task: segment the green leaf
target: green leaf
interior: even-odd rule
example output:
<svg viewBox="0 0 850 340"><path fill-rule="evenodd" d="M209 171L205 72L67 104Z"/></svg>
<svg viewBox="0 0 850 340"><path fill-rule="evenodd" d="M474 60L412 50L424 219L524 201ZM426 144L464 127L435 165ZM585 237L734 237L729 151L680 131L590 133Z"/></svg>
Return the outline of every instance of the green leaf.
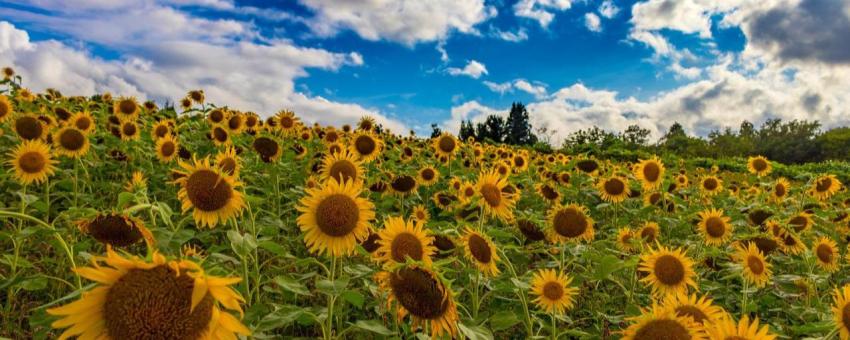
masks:
<svg viewBox="0 0 850 340"><path fill-rule="evenodd" d="M47 287L48 281L45 277L39 276L35 277L28 278L24 280L17 284L17 286L25 290L30 291L36 291L44 289Z"/></svg>
<svg viewBox="0 0 850 340"><path fill-rule="evenodd" d="M493 331L498 331L510 328L511 327L520 322L520 321L515 312L511 311L501 311L494 314L489 318L491 327Z"/></svg>
<svg viewBox="0 0 850 340"><path fill-rule="evenodd" d="M304 284L293 278L285 276L276 276L274 279L275 284L276 284L283 289L297 295L310 296L311 294L308 288Z"/></svg>
<svg viewBox="0 0 850 340"><path fill-rule="evenodd" d="M135 197L133 193L125 192L120 192L118 196L118 206L121 207L128 205L128 203L133 202Z"/></svg>
<svg viewBox="0 0 850 340"><path fill-rule="evenodd" d="M286 248L279 244L272 241L266 240L258 242L258 246L261 248L271 252L276 255L281 256L288 256L289 254Z"/></svg>
<svg viewBox="0 0 850 340"><path fill-rule="evenodd" d="M595 269L592 275L592 279L597 280L602 280L606 279L613 273L618 270L622 268L621 261L616 257L612 255L606 255L599 260L595 265Z"/></svg>
<svg viewBox="0 0 850 340"><path fill-rule="evenodd" d="M256 331L261 332L272 330L284 327L298 320L303 315L303 309L297 306L285 305L262 318L257 326Z"/></svg>
<svg viewBox="0 0 850 340"><path fill-rule="evenodd" d="M360 292L353 290L349 290L342 292L341 297L345 300L358 308L362 308L363 304L364 304L365 298Z"/></svg>
<svg viewBox="0 0 850 340"><path fill-rule="evenodd" d="M348 284L348 279L341 279L336 281L324 280L320 280L316 282L316 287L318 291L324 294L331 295L338 295L345 291Z"/></svg>
<svg viewBox="0 0 850 340"><path fill-rule="evenodd" d="M356 328L385 336L389 336L394 333L386 327L378 320L359 320L353 324Z"/></svg>
<svg viewBox="0 0 850 340"><path fill-rule="evenodd" d="M481 326L468 326L462 323L458 323L458 327L460 331L460 333L471 340L492 340L493 336L491 332L486 328Z"/></svg>

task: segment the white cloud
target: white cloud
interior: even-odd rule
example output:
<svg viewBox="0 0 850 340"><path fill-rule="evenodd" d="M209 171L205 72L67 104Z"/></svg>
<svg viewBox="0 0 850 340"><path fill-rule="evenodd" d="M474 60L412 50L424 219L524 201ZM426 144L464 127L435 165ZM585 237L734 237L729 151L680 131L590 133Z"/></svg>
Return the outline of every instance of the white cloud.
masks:
<svg viewBox="0 0 850 340"><path fill-rule="evenodd" d="M522 91L533 95L537 99L545 98L548 94L545 84L537 82L532 83L522 79L515 79L515 80L502 83L497 83L489 81L485 81L482 83L492 91L502 94L513 92L516 90Z"/></svg>
<svg viewBox="0 0 850 340"><path fill-rule="evenodd" d="M530 83L525 80L519 79L514 82L513 86L517 89L528 93L534 95L535 98L541 98L546 97L547 93L546 87L542 85L534 85Z"/></svg>
<svg viewBox="0 0 850 340"><path fill-rule="evenodd" d="M463 69L452 67L446 69L449 74L453 76L462 76L460 75L468 76L472 78L477 79L484 75L488 74L488 72L485 65L475 60L470 60Z"/></svg>
<svg viewBox="0 0 850 340"><path fill-rule="evenodd" d="M508 92L512 92L513 90L513 84L510 82L501 83L497 83L489 81L483 81L483 84L488 87L491 91L499 93L503 95L504 94Z"/></svg>
<svg viewBox="0 0 850 340"><path fill-rule="evenodd" d="M376 40L385 39L411 45L424 41L433 41L445 39L453 31L470 34L477 32L474 26L495 16L496 12L495 8L485 5L483 0L431 0L427 1L409 0L300 0L300 2L315 12L315 16L305 21L314 33L325 37L334 35L345 28L355 32L361 37L368 40Z"/></svg>
<svg viewBox="0 0 850 340"><path fill-rule="evenodd" d="M616 6L612 0L605 0L600 6L598 10L601 15L606 18L610 19L616 16L620 12L620 8Z"/></svg>
<svg viewBox="0 0 850 340"><path fill-rule="evenodd" d="M529 37L525 29L521 27L517 32L506 31L502 31L494 28L492 35L500 39L511 42L519 42L527 40Z"/></svg>
<svg viewBox="0 0 850 340"><path fill-rule="evenodd" d="M695 67L683 67L679 61L673 63L667 68L675 74L675 77L679 78L694 79L699 78L702 74L702 69Z"/></svg>
<svg viewBox="0 0 850 340"><path fill-rule="evenodd" d="M601 32L602 30L600 18L596 14L589 12L585 14L585 25L588 30L595 32Z"/></svg>
<svg viewBox="0 0 850 340"><path fill-rule="evenodd" d="M445 47L446 42L445 41L441 41L436 44L435 48L440 54L440 59L443 63L447 63L450 59Z"/></svg>
<svg viewBox="0 0 850 340"><path fill-rule="evenodd" d="M521 0L513 6L515 16L523 17L535 20L539 23L541 27L546 28L553 21L555 16L554 11L564 11L570 9L572 4L572 0Z"/></svg>

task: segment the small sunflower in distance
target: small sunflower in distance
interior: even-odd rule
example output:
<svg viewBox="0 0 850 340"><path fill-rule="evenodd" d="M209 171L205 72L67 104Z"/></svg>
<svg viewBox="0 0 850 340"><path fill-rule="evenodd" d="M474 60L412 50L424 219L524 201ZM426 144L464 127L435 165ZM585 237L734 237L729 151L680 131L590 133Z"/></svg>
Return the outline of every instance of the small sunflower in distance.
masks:
<svg viewBox="0 0 850 340"><path fill-rule="evenodd" d="M728 339L739 340L774 340L777 336L771 333L768 325L763 325L760 328L758 319L750 320L748 315L743 316L740 321L736 323L730 316L726 315L722 319L710 324L706 324L706 332L711 339L717 339L724 340Z"/></svg>
<svg viewBox="0 0 850 340"><path fill-rule="evenodd" d="M543 269L534 273L531 285L532 293L537 297L533 300L539 307L548 313L553 313L562 314L566 311L570 310L574 305L575 299L579 289L570 286L572 278L562 272L557 272L552 269Z"/></svg>
<svg viewBox="0 0 850 340"><path fill-rule="evenodd" d="M708 196L712 196L717 194L721 191L723 187L722 180L717 177L712 175L713 176L707 176L702 179L700 183L700 188L703 193Z"/></svg>
<svg viewBox="0 0 850 340"><path fill-rule="evenodd" d="M459 147L459 143L455 137L445 132L433 139L432 145L436 156L443 156L451 158L457 151Z"/></svg>
<svg viewBox="0 0 850 340"><path fill-rule="evenodd" d="M623 331L623 340L701 340L706 339L701 326L695 323L692 318L684 316L680 316L672 309L654 303L652 307L648 310L644 310L639 316L628 318L631 324L627 329Z"/></svg>
<svg viewBox="0 0 850 340"><path fill-rule="evenodd" d="M174 182L180 186L177 197L181 201L183 213L193 208L193 219L201 226L214 227L219 223L240 215L245 205L242 194L236 189L242 184L233 177L224 175L220 169L211 166L208 158L199 161L194 159L192 163L180 162L182 176Z"/></svg>
<svg viewBox="0 0 850 340"><path fill-rule="evenodd" d="M823 201L828 199L840 190L842 185L840 181L833 175L824 175L817 178L812 185L811 189L814 197L819 200Z"/></svg>
<svg viewBox="0 0 850 340"><path fill-rule="evenodd" d="M368 199L360 197L362 190L362 183L355 181L345 181L341 183L337 180L331 179L315 188L305 190L307 195L300 200L297 209L301 214L296 220L301 230L304 234L304 241L311 252L322 254L326 253L335 257L352 254L355 249L357 243L368 237L371 228L369 222L375 218L375 207Z"/></svg>
<svg viewBox="0 0 850 340"><path fill-rule="evenodd" d="M177 155L179 149L179 145L175 137L170 134L166 134L164 137L157 139L155 143L156 147L156 155L158 160L162 163L168 163L175 159Z"/></svg>
<svg viewBox="0 0 850 340"><path fill-rule="evenodd" d="M38 184L47 180L49 176L53 175L56 169L54 165L58 162L52 158L50 148L47 144L39 140L24 141L13 150L9 155L11 159L7 162L14 168L14 175L18 182L22 184L27 185L34 183Z"/></svg>
<svg viewBox="0 0 850 340"><path fill-rule="evenodd" d="M488 236L470 228L466 227L464 234L461 239L466 257L484 274L490 276L496 276L500 272L497 266L499 259L496 250L495 245Z"/></svg>
<svg viewBox="0 0 850 340"><path fill-rule="evenodd" d="M512 218L515 201L509 196L502 191L508 184L507 180L493 171L481 173L476 184L477 192L481 199L479 204L483 207L484 214L494 216L503 220L508 220Z"/></svg>
<svg viewBox="0 0 850 340"><path fill-rule="evenodd" d="M411 217L415 220L423 224L427 223L430 219L430 215L425 205L421 204L414 206L412 210Z"/></svg>
<svg viewBox="0 0 850 340"><path fill-rule="evenodd" d="M625 178L620 177L615 175L607 178L601 179L597 185L597 189L600 193L601 198L605 201L612 203L620 203L628 197L631 191Z"/></svg>
<svg viewBox="0 0 850 340"><path fill-rule="evenodd" d="M94 257L94 266L75 269L78 275L97 283L95 288L83 293L81 298L64 306L48 309L46 313L62 318L52 323L53 328L66 329L58 339L65 339L75 336L84 339L235 339L237 334L248 336L250 332L229 310L242 314L241 305L245 300L229 286L242 280L237 277L218 277L209 275L197 264L188 260L167 260L162 254L154 253L150 262L135 257L126 258L107 248L107 257Z"/></svg>
<svg viewBox="0 0 850 340"><path fill-rule="evenodd" d="M595 234L594 225L594 221L588 214L588 208L574 203L563 207L558 206L550 210L548 218L548 228L546 228L546 234L549 240L556 243L584 241L591 241Z"/></svg>
<svg viewBox="0 0 850 340"><path fill-rule="evenodd" d="M818 239L812 246L813 255L815 256L817 265L824 270L831 273L837 271L839 268L838 263L840 256L836 243L836 242L824 236Z"/></svg>
<svg viewBox="0 0 850 340"><path fill-rule="evenodd" d="M619 248L624 251L628 252L634 250L633 242L635 238L635 232L628 228L620 228L617 233L616 241Z"/></svg>
<svg viewBox="0 0 850 340"><path fill-rule="evenodd" d="M655 156L651 158L640 162L634 167L633 172L636 178L640 180L644 189L657 189L662 183L665 171L665 168L662 162Z"/></svg>
<svg viewBox="0 0 850 340"><path fill-rule="evenodd" d="M368 163L376 159L381 153L383 149L383 141L372 134L367 132L360 132L351 137L349 148L351 152L360 157L361 161Z"/></svg>
<svg viewBox="0 0 850 340"><path fill-rule="evenodd" d="M433 337L439 337L445 335L456 338L458 331L457 320L458 322L457 308L452 292L438 275L429 269L414 265L412 266L403 266L392 272L385 271L377 274L376 279L381 289L389 294L386 304L390 308L396 302L396 319L401 320L408 315L412 316L414 330L420 325L424 327L429 327Z"/></svg>
<svg viewBox="0 0 850 340"><path fill-rule="evenodd" d="M770 161L766 158L762 156L758 156L754 157L748 157L747 167L750 173L757 175L759 177L765 176L771 172L772 168Z"/></svg>
<svg viewBox="0 0 850 340"><path fill-rule="evenodd" d="M640 256L639 271L649 274L640 281L650 284L654 294L662 296L672 293L686 292L689 286L696 287L696 274L693 268L693 261L687 257L682 249L676 249L672 250L662 246Z"/></svg>
<svg viewBox="0 0 850 340"><path fill-rule="evenodd" d="M774 184L772 189L771 196L771 200L776 202L780 202L784 200L788 195L790 188L790 184L788 180L784 178L778 178Z"/></svg>
<svg viewBox="0 0 850 340"><path fill-rule="evenodd" d="M731 238L733 231L733 226L730 222L730 218L724 215L723 210L713 209L709 209L699 213L700 220L699 225L699 229L704 238L706 244L714 246L720 246Z"/></svg>
<svg viewBox="0 0 850 340"><path fill-rule="evenodd" d="M426 267L430 267L431 263L431 256L436 252L436 248L432 244L434 239L430 234L428 229L424 229L422 223L411 221L406 221L400 217L388 217L384 223L384 228L378 234L379 240L376 242L380 245L375 254L377 258L387 266L398 263L405 263L408 257L413 260L422 262Z"/></svg>
<svg viewBox="0 0 850 340"><path fill-rule="evenodd" d="M736 255L737 260L741 263L743 270L743 279L749 283L761 288L765 286L770 279L772 274L771 269L771 265L767 262L763 253L758 248L754 242L748 244L746 247L742 246L738 248Z"/></svg>

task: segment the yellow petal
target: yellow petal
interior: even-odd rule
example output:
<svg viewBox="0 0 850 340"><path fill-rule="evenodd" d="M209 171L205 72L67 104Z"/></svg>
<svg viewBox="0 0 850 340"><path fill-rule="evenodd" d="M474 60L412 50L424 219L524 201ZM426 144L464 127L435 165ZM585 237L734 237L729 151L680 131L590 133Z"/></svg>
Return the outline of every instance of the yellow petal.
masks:
<svg viewBox="0 0 850 340"><path fill-rule="evenodd" d="M192 300L191 302L190 313L194 311L195 308L202 300L207 294L208 290L208 286L207 281L203 278L196 278L194 281L194 285L192 293Z"/></svg>
<svg viewBox="0 0 850 340"><path fill-rule="evenodd" d="M247 336L251 334L250 330L231 314L226 312L221 312L219 323L224 327L230 331Z"/></svg>

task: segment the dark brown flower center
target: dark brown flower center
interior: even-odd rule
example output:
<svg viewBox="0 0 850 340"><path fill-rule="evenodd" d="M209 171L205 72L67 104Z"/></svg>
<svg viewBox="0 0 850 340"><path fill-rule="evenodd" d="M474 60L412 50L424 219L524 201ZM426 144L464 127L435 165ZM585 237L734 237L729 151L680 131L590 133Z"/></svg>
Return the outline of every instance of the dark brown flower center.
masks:
<svg viewBox="0 0 850 340"><path fill-rule="evenodd" d="M488 264L492 259L492 251L490 246L488 242L482 237L476 234L471 234L468 239L468 243L469 249L471 254L475 260L481 263Z"/></svg>
<svg viewBox="0 0 850 340"><path fill-rule="evenodd" d="M217 123L223 121L224 117L224 112L220 110L214 110L210 112L209 117L212 122Z"/></svg>
<svg viewBox="0 0 850 340"><path fill-rule="evenodd" d="M354 199L344 194L333 194L321 200L316 209L316 221L319 229L325 234L334 237L341 237L349 234L357 227L360 216L360 210Z"/></svg>
<svg viewBox="0 0 850 340"><path fill-rule="evenodd" d="M62 148L71 151L76 151L81 149L85 146L86 138L84 134L80 131L76 129L66 129L59 135L59 142Z"/></svg>
<svg viewBox="0 0 850 340"><path fill-rule="evenodd" d="M442 136L439 141L438 144L441 151L445 153L450 153L454 151L456 147L456 145L455 141L452 137L446 136Z"/></svg>
<svg viewBox="0 0 850 340"><path fill-rule="evenodd" d="M39 173L44 170L47 164L47 160L42 153L34 151L26 152L19 156L18 160L18 164L21 170L29 174L34 174Z"/></svg>
<svg viewBox="0 0 850 340"><path fill-rule="evenodd" d="M718 183L716 179L712 178L708 178L703 181L703 188L707 190L711 191L715 190L718 186Z"/></svg>
<svg viewBox="0 0 850 340"><path fill-rule="evenodd" d="M433 169L427 168L425 169L423 169L420 174L421 174L422 179L426 180L427 181L433 180L435 177L435 173Z"/></svg>
<svg viewBox="0 0 850 340"><path fill-rule="evenodd" d="M242 124L242 120L241 116L237 115L234 115L234 116L230 118L228 122L228 126L231 130L235 130L240 128Z"/></svg>
<svg viewBox="0 0 850 340"><path fill-rule="evenodd" d="M372 253L376 251L380 246L381 245L377 242L381 239L380 238L379 234L373 232L369 234L369 236L363 241L362 241L361 245L367 252Z"/></svg>
<svg viewBox="0 0 850 340"><path fill-rule="evenodd" d="M832 248L829 246L825 244L820 244L816 249L816 253L819 260L824 263L831 263L833 259L834 254Z"/></svg>
<svg viewBox="0 0 850 340"><path fill-rule="evenodd" d="M542 185L540 188L541 195L545 198L550 201L555 200L559 198L559 193L553 188L547 184L546 185Z"/></svg>
<svg viewBox="0 0 850 340"><path fill-rule="evenodd" d="M757 172L761 172L767 169L768 164L765 160L758 158L753 161L753 167Z"/></svg>
<svg viewBox="0 0 850 340"><path fill-rule="evenodd" d="M91 119L87 117L80 117L74 122L76 127L81 130L88 130L92 123Z"/></svg>
<svg viewBox="0 0 850 340"><path fill-rule="evenodd" d="M405 175L401 175L403 176L396 177L390 184L393 190L400 193L408 193L416 187L416 180L411 176Z"/></svg>
<svg viewBox="0 0 850 340"><path fill-rule="evenodd" d="M37 118L29 116L25 116L18 118L15 122L15 131L22 139L27 140L33 140L41 137L44 128Z"/></svg>
<svg viewBox="0 0 850 340"><path fill-rule="evenodd" d="M816 191L821 192L826 192L831 188L832 184L832 179L828 177L823 177L825 178L818 179L816 183Z"/></svg>
<svg viewBox="0 0 850 340"><path fill-rule="evenodd" d="M86 227L88 234L101 243L108 244L117 247L125 247L141 241L143 237L142 233L136 225L123 216L111 214L109 215L100 215L88 222Z"/></svg>
<svg viewBox="0 0 850 340"><path fill-rule="evenodd" d="M655 261L654 270L655 275L662 284L670 286L680 284L684 281L685 275L685 268L681 261L676 257L672 255L662 255Z"/></svg>
<svg viewBox="0 0 850 340"><path fill-rule="evenodd" d="M653 162L649 162L644 165L642 170L644 178L649 182L655 182L659 179L660 175L660 168L657 163Z"/></svg>
<svg viewBox="0 0 850 340"><path fill-rule="evenodd" d="M226 130L218 126L213 129L213 136L217 142L226 142L228 139L228 134Z"/></svg>
<svg viewBox="0 0 850 340"><path fill-rule="evenodd" d="M402 268L397 272L392 274L390 278L390 285L392 289L393 295L402 307L416 317L430 320L434 320L444 316L450 305L450 301L444 290L443 284L434 279L430 274L419 268Z"/></svg>
<svg viewBox="0 0 850 340"><path fill-rule="evenodd" d="M354 144L355 148L359 154L367 156L372 154L376 151L377 147L377 143L372 137L365 135L361 135L356 138Z"/></svg>
<svg viewBox="0 0 850 340"><path fill-rule="evenodd" d="M357 170L355 165L350 161L342 159L344 160L338 160L331 164L329 171L330 177L339 180L346 181L358 178L357 177Z"/></svg>
<svg viewBox="0 0 850 340"><path fill-rule="evenodd" d="M798 232L805 230L808 225L808 219L804 216L797 216L789 220L789 224L793 226L794 230Z"/></svg>
<svg viewBox="0 0 850 340"><path fill-rule="evenodd" d="M401 263L405 262L407 257L409 257L415 261L419 261L423 259L424 252L422 243L420 241L416 236L410 233L405 232L397 235L393 240L391 246L391 256L394 261Z"/></svg>
<svg viewBox="0 0 850 340"><path fill-rule="evenodd" d="M501 203L502 199L502 194L497 185L489 183L485 183L480 187L479 192L483 198L486 203L491 207L499 207Z"/></svg>
<svg viewBox="0 0 850 340"><path fill-rule="evenodd" d="M185 182L185 188L193 207L200 210L209 212L216 211L225 207L230 201L233 195L233 189L226 180L213 171L204 169L196 171L189 175Z"/></svg>
<svg viewBox="0 0 850 340"><path fill-rule="evenodd" d="M710 237L717 238L723 237L726 233L726 225L723 220L719 217L715 216L712 216L707 219L705 223L706 227L706 232Z"/></svg>
<svg viewBox="0 0 850 340"><path fill-rule="evenodd" d="M608 195L617 196L623 194L625 190L625 183L621 180L616 178L612 178L605 181L604 186L605 191Z"/></svg>
<svg viewBox="0 0 850 340"><path fill-rule="evenodd" d="M757 275L761 275L764 271L765 267L763 262L759 257L750 255L752 256L747 256L747 266L753 274Z"/></svg>
<svg viewBox="0 0 850 340"><path fill-rule="evenodd" d="M669 319L656 319L648 322L635 333L634 340L657 340L661 339L668 340L689 340L692 338L687 328L678 321Z"/></svg>
<svg viewBox="0 0 850 340"><path fill-rule="evenodd" d="M272 158L276 156L279 151L279 146L277 142L270 138L266 137L260 137L255 139L252 145L254 149L261 157L265 162L269 162Z"/></svg>
<svg viewBox="0 0 850 340"><path fill-rule="evenodd" d="M122 134L126 136L131 136L131 137L136 135L137 129L136 124L131 122L125 122L122 126Z"/></svg>
<svg viewBox="0 0 850 340"><path fill-rule="evenodd" d="M137 107L136 103L132 100L128 99L124 99L119 102L119 112L120 112L125 115L131 115L135 113L137 109Z"/></svg>
<svg viewBox="0 0 850 340"><path fill-rule="evenodd" d="M598 169L599 168L599 164L595 161L591 160L581 160L583 161L579 161L576 165L578 169L586 173L590 173Z"/></svg>
<svg viewBox="0 0 850 340"><path fill-rule="evenodd" d="M553 228L555 232L564 237L573 238L583 235L588 230L588 221L584 214L573 208L559 209L554 216L553 221Z"/></svg>
<svg viewBox="0 0 850 340"><path fill-rule="evenodd" d="M176 148L174 143L170 141L165 141L161 146L160 150L161 154L165 157L171 157L174 153Z"/></svg>
<svg viewBox="0 0 850 340"><path fill-rule="evenodd" d="M675 308L675 313L676 311L677 316L682 316L691 317L698 324L702 324L704 320L708 318L706 314L699 308L693 305L682 305Z"/></svg>
<svg viewBox="0 0 850 340"><path fill-rule="evenodd" d="M229 175L233 175L235 173L237 166L237 160L231 157L225 157L218 162L218 167L225 173Z"/></svg>
<svg viewBox="0 0 850 340"><path fill-rule="evenodd" d="M529 220L523 219L518 222L518 228L527 239L533 241L539 241L544 239L545 235L538 227L535 223Z"/></svg>

